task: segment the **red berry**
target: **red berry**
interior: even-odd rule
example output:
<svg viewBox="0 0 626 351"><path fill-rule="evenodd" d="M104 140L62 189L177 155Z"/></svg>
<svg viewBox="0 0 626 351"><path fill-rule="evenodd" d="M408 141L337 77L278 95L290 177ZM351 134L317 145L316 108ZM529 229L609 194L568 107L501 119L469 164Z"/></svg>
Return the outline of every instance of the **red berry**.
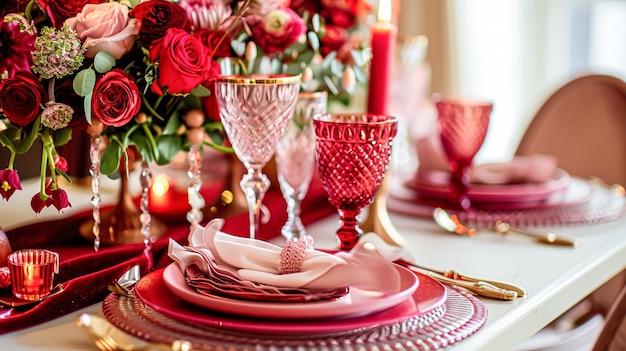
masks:
<svg viewBox="0 0 626 351"><path fill-rule="evenodd" d="M59 156L56 156L55 159L55 167L63 172L67 172L68 168L68 164L67 160L63 157Z"/></svg>

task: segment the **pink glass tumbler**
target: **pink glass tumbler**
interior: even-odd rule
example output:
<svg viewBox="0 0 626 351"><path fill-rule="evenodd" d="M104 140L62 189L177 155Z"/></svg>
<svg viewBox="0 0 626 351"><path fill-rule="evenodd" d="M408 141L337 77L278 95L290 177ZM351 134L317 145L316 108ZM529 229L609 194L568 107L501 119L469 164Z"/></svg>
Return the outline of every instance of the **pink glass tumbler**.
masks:
<svg viewBox="0 0 626 351"><path fill-rule="evenodd" d="M388 166L392 145L392 141L397 131L397 117L365 113L351 114L317 114L313 119L316 136L316 153L321 181L326 192L330 203L337 209L341 219L341 226L336 233L340 250L349 250L353 248L363 232L358 225L358 215L362 208L370 204L374 194L378 189Z"/></svg>
<svg viewBox="0 0 626 351"><path fill-rule="evenodd" d="M469 169L476 154L484 142L488 127L493 104L489 102L474 101L450 98L436 100L435 104L438 112L438 123L441 142L451 170L451 181L450 185L451 200L457 209L468 211L472 209L471 201L468 196L469 178Z"/></svg>

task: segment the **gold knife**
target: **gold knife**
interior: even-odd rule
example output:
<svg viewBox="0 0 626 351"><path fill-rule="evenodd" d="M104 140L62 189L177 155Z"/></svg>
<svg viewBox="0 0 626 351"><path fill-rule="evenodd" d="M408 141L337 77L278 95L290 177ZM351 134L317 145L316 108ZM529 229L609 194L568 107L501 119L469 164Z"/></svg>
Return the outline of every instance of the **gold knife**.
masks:
<svg viewBox="0 0 626 351"><path fill-rule="evenodd" d="M489 284L497 288L501 289L515 292L517 296L515 297L525 297L527 293L524 288L516 284L491 279L487 279L466 275L457 270L442 270L434 269L415 264L416 263L404 261L405 264L412 266L423 271L431 272L452 280L474 283L480 282Z"/></svg>
<svg viewBox="0 0 626 351"><path fill-rule="evenodd" d="M509 301L515 299L519 296L516 291L500 288L484 281L472 281L453 279L437 273L420 268L416 266L409 265L408 267L412 270L430 277L442 283L462 287L477 295L490 298Z"/></svg>

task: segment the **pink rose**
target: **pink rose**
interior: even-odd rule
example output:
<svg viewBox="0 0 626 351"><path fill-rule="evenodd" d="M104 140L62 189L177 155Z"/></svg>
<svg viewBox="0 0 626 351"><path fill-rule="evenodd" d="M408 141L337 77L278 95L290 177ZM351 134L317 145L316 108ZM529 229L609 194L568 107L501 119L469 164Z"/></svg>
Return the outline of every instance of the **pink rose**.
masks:
<svg viewBox="0 0 626 351"><path fill-rule="evenodd" d="M262 18L252 22L251 26L253 38L266 55L270 55L283 51L298 40L301 35L305 32L306 26L302 18L297 15L294 11L288 8L283 8L272 11Z"/></svg>
<svg viewBox="0 0 626 351"><path fill-rule="evenodd" d="M83 46L87 49L85 56L92 59L99 51L105 51L118 59L131 50L136 36L140 30L140 22L134 18L129 18L129 8L116 2L110 2L101 4L88 4L74 17L67 19L66 23L77 32L79 39L83 42Z"/></svg>

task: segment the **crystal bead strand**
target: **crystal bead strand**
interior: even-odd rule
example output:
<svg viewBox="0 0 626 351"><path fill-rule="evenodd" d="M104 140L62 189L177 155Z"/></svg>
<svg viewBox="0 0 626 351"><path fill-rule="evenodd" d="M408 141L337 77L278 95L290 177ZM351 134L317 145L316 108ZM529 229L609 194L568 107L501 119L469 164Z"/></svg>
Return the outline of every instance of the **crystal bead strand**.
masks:
<svg viewBox="0 0 626 351"><path fill-rule="evenodd" d="M92 178L91 186L93 194L91 199L91 203L93 207L93 214L92 214L94 222L92 231L95 237L94 242L94 250L98 252L100 244L100 210L101 198L99 190L100 170L100 149L101 137L98 135L92 135L91 137L89 153L91 164L89 171Z"/></svg>
<svg viewBox="0 0 626 351"><path fill-rule="evenodd" d="M141 232L144 236L144 242L145 246L144 253L147 258L149 263L148 267L152 267L152 260L151 249L152 245L151 230L151 216L148 209L149 201L149 193L150 191L152 174L151 174L148 162L146 160L142 160L141 167L140 180L141 190L140 209L141 213L140 217L141 225Z"/></svg>
<svg viewBox="0 0 626 351"><path fill-rule="evenodd" d="M203 220L203 214L201 210L205 205L205 200L199 192L202 184L201 177L201 164L200 145L194 144L188 153L189 167L187 174L191 181L188 187L188 202L191 208L188 212L186 217L191 226L192 229Z"/></svg>

